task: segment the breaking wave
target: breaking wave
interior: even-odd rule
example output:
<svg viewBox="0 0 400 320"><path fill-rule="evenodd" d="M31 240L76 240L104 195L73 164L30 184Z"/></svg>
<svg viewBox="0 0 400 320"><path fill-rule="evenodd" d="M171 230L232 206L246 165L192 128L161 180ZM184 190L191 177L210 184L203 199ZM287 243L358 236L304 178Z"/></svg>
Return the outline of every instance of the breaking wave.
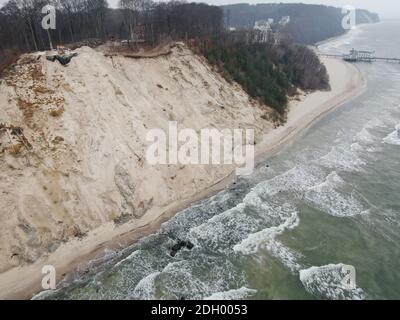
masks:
<svg viewBox="0 0 400 320"><path fill-rule="evenodd" d="M134 290L132 295L128 296L132 299L151 300L155 298L155 282L156 278L160 275L160 272L155 272L148 275L139 281Z"/></svg>
<svg viewBox="0 0 400 320"><path fill-rule="evenodd" d="M355 138L355 140L359 141L366 144L370 144L375 142L375 137L369 132L367 128L364 127L360 132L358 132Z"/></svg>
<svg viewBox="0 0 400 320"><path fill-rule="evenodd" d="M328 168L336 169L344 171L359 171L364 164L365 166L365 162L359 158L356 153L352 152L351 149L346 149L348 148L338 146L334 146L327 154L318 159L318 163Z"/></svg>
<svg viewBox="0 0 400 320"><path fill-rule="evenodd" d="M385 137L382 141L387 144L396 145L400 145L400 124L398 124L395 129L396 130L392 132Z"/></svg>
<svg viewBox="0 0 400 320"><path fill-rule="evenodd" d="M209 296L204 298L204 300L241 300L249 297L257 293L257 290L251 289L244 287L242 287L238 289L234 289L222 292L217 292Z"/></svg>
<svg viewBox="0 0 400 320"><path fill-rule="evenodd" d="M367 211L362 204L353 193L347 194L343 192L340 192L336 189L345 186L345 181L334 171L327 176L325 181L317 185L310 188L305 194L305 200L319 209L331 215L339 217L348 217L368 212Z"/></svg>
<svg viewBox="0 0 400 320"><path fill-rule="evenodd" d="M240 243L234 246L234 252L241 253L247 255L256 253L260 247L264 248L268 251L270 255L276 258L292 271L300 270L300 265L296 262L301 255L295 251L287 247L277 240L276 237L281 234L287 229L292 229L298 226L299 222L299 219L296 212L293 212L284 223L276 227L271 227L264 229L261 231L250 235Z"/></svg>
<svg viewBox="0 0 400 320"><path fill-rule="evenodd" d="M365 299L364 291L360 287L347 285L343 280L346 274L343 269L346 265L339 263L341 264L330 264L318 267L313 267L301 270L299 274L300 280L307 291L317 297L321 298L345 300L351 299L352 300L360 300Z"/></svg>

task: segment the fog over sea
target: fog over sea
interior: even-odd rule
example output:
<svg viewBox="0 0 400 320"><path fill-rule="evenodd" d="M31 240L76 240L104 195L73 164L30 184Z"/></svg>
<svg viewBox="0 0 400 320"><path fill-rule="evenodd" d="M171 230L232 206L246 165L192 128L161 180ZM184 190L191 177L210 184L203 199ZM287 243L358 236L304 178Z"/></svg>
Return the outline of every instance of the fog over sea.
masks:
<svg viewBox="0 0 400 320"><path fill-rule="evenodd" d="M400 298L400 64L376 63L357 64L368 83L365 92L320 120L282 151L259 165L253 175L240 179L233 185L214 196L193 205L162 226L161 230L119 253L109 252L106 261L90 268L90 272L50 294L42 294L37 298L68 299L303 299L387 299ZM343 53L352 48L374 50L377 56L400 57L400 44L398 40L400 21L361 26L344 36L321 45L319 49L327 53ZM343 282L342 265L353 265L356 271L355 286L346 286ZM192 250L182 249L172 258L169 253L177 238L190 241L195 245Z"/></svg>

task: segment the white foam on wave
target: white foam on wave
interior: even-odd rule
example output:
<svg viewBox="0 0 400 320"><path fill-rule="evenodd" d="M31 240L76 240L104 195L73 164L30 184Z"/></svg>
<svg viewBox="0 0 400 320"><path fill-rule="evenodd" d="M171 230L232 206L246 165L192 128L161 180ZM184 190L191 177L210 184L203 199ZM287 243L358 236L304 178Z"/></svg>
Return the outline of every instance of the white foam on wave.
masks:
<svg viewBox="0 0 400 320"><path fill-rule="evenodd" d="M248 235L248 237L237 244L233 248L235 252L247 255L257 253L260 247L264 248L268 251L270 255L276 258L292 271L296 271L302 267L296 262L301 256L299 253L283 245L280 241L276 240L276 237L281 234L286 230L296 228L299 224L299 219L296 212L292 212L292 214L287 218L285 222L278 226L266 228L258 232Z"/></svg>
<svg viewBox="0 0 400 320"><path fill-rule="evenodd" d="M262 199L255 189L247 194L243 200L246 208L251 209L257 213L257 218L261 218L262 222L270 227L282 225L287 219L291 216L292 212L296 211L295 207L287 203L283 203L282 205L278 205L271 203L264 199Z"/></svg>
<svg viewBox="0 0 400 320"><path fill-rule="evenodd" d="M186 299L200 299L211 295L216 292L223 292L229 290L232 286L240 288L247 285L246 279L242 270L237 270L230 261L224 258L219 258L207 256L202 256L199 261L184 260L170 263L163 269L158 279L159 286L161 297L169 299L173 297L178 298L184 297Z"/></svg>
<svg viewBox="0 0 400 320"><path fill-rule="evenodd" d="M120 275L121 281L124 278L128 279L128 277L132 281L139 281L143 276L151 274L157 271L156 267L152 265L152 263L149 257L149 252L142 250L136 250L125 258L121 260L113 266L113 270ZM132 265L135 266L135 273L132 273ZM120 286L125 284L121 283Z"/></svg>
<svg viewBox="0 0 400 320"><path fill-rule="evenodd" d="M257 291L257 290L246 288L248 287L242 287L238 289L234 289L226 291L213 293L213 294L209 296L204 298L204 300L241 300L253 295L258 292Z"/></svg>
<svg viewBox="0 0 400 320"><path fill-rule="evenodd" d="M347 183L334 171L327 176L319 169L314 166L309 166L307 169L302 166L296 166L290 170L265 182L259 184L245 197L243 202L248 206L255 206L268 217L265 221L268 226L262 230L254 233L249 234L246 238L236 244L233 248L234 252L248 255L255 254L262 248L267 250L271 256L275 257L293 272L302 268L298 261L301 256L298 252L286 247L279 241L275 238L286 230L292 229L298 226L299 220L295 207L287 203L281 206L272 206L259 196L269 196L270 199L280 191L288 191L295 192L308 203L331 215L339 217L348 217L367 212L362 204L353 194L341 193L335 189L344 187Z"/></svg>
<svg viewBox="0 0 400 320"><path fill-rule="evenodd" d="M361 170L361 166L365 165L365 162L360 159L355 152L351 152L353 150L342 147L335 147L337 146L331 148L330 152L315 161L319 164L329 168L338 169L345 171L357 171Z"/></svg>
<svg viewBox="0 0 400 320"><path fill-rule="evenodd" d="M379 118L375 118L368 121L365 126L366 129L371 129L379 127L386 127L385 123L380 119Z"/></svg>
<svg viewBox="0 0 400 320"><path fill-rule="evenodd" d="M135 251L131 253L131 254L117 262L113 267L113 268L117 268L124 264L133 260L139 256L140 256L141 252L141 250L135 250Z"/></svg>
<svg viewBox="0 0 400 320"><path fill-rule="evenodd" d="M376 144L377 138L376 136L372 134L370 130L377 127L386 127L384 123L379 119L372 119L354 136L353 141L354 141L350 146L350 153L361 154L367 152L371 152L373 153L378 151L379 149Z"/></svg>
<svg viewBox="0 0 400 320"><path fill-rule="evenodd" d="M350 147L351 149L351 151L355 152L359 152L364 151L364 147L363 147L359 144L361 143L356 142L352 143Z"/></svg>
<svg viewBox="0 0 400 320"><path fill-rule="evenodd" d="M222 253L230 250L234 243L240 240L248 234L259 230L259 225L262 221L256 217L249 217L244 211L246 206L243 202L236 206L219 214L214 216L209 220L198 226L194 227L189 230L188 238L197 246L205 247Z"/></svg>
<svg viewBox="0 0 400 320"><path fill-rule="evenodd" d="M179 261L167 265L162 272L163 276L162 280L161 280L164 293L168 296L173 295L177 298L181 298L183 296L184 298L201 299L201 297L213 290L220 290L224 288L221 284L225 280L222 274L216 270L213 271L219 274L220 278L220 282L213 282L210 277L209 282L205 282L195 275L189 261Z"/></svg>
<svg viewBox="0 0 400 320"><path fill-rule="evenodd" d="M328 174L323 182L310 188L311 189L318 189L326 187L340 187L345 185L345 181L338 175L336 171L332 171L332 172Z"/></svg>
<svg viewBox="0 0 400 320"><path fill-rule="evenodd" d="M141 279L139 282L136 286L133 291L133 294L129 297L131 298L143 300L151 300L155 299L155 282L157 278L161 273L159 272L154 272Z"/></svg>
<svg viewBox="0 0 400 320"><path fill-rule="evenodd" d="M258 185L252 190L261 196L272 196L282 192L292 191L293 192L306 190L309 187L313 185L320 180L323 175L322 171L318 167L312 166L307 166L297 165L289 170L273 178L263 182Z"/></svg>
<svg viewBox="0 0 400 320"><path fill-rule="evenodd" d="M375 137L369 132L367 128L364 127L361 131L356 134L355 139L355 140L365 144L370 144L375 142Z"/></svg>
<svg viewBox="0 0 400 320"><path fill-rule="evenodd" d="M384 138L382 140L383 143L394 145L400 145L400 124L399 124L395 126L395 131L394 131L389 134Z"/></svg>
<svg viewBox="0 0 400 320"><path fill-rule="evenodd" d="M285 227L287 222L295 211L295 208L287 203L281 205L277 205L261 197L279 192L278 181L285 181L284 185L281 189L297 186L297 188L304 188L300 182L307 179L298 178L298 183L289 183L289 175L287 174L285 178L278 180L270 179L268 183L263 182L254 187L244 198L243 201L234 207L214 216L202 224L192 228L189 231L189 239L196 245L209 248L221 252L231 251L234 245L242 241L250 234L256 233L266 226L270 228L282 226ZM310 184L314 180L309 176Z"/></svg>
<svg viewBox="0 0 400 320"><path fill-rule="evenodd" d="M322 296L329 299L335 299L343 300L347 299L356 300L360 300L365 299L365 295L363 289L356 286L352 287L343 282L346 272L342 269L346 266L341 263L339 264L332 264L300 270L299 274L300 280L306 290L313 295Z"/></svg>
<svg viewBox="0 0 400 320"><path fill-rule="evenodd" d="M233 250L234 252L249 255L257 252L261 247L268 251L270 255L277 259L294 272L302 267L296 262L302 255L284 245L275 238L286 230L296 228L299 223L299 218L295 207L287 202L279 206L272 196L282 191L302 192L322 179L324 175L318 167L307 166L297 166L271 179L257 184L244 198L242 203L213 217L204 223L189 230L189 239L197 246L225 253Z"/></svg>
<svg viewBox="0 0 400 320"><path fill-rule="evenodd" d="M163 289L161 293L167 298L174 296L178 298L182 297L200 299L204 293L209 292L212 288L195 276L189 265L189 261L183 261L171 262L161 271L154 272L141 279L134 289L130 297L134 299L149 300L155 299L156 285L156 280ZM215 287L216 290L221 289L216 282Z"/></svg>
<svg viewBox="0 0 400 320"><path fill-rule="evenodd" d="M38 293L31 298L31 300L44 300L51 296L53 294L57 292L59 290L45 290Z"/></svg>
<svg viewBox="0 0 400 320"><path fill-rule="evenodd" d="M229 251L249 255L257 252L261 246L285 265L293 271L301 268L296 261L301 255L285 246L275 238L288 229L292 229L298 226L299 220L296 208L288 203L277 205L271 196L282 191L296 191L301 192L316 183L322 173L316 168L307 168L299 166L269 180L258 184L244 197L243 202L235 207L213 217L201 225L191 228L189 232L189 239L198 246L209 247L216 251ZM310 170L315 172L311 174Z"/></svg>
<svg viewBox="0 0 400 320"><path fill-rule="evenodd" d="M348 217L368 212L353 194L340 193L336 189L345 185L345 181L333 170L326 178L324 182L310 188L305 194L305 200L318 208L331 215L339 217Z"/></svg>

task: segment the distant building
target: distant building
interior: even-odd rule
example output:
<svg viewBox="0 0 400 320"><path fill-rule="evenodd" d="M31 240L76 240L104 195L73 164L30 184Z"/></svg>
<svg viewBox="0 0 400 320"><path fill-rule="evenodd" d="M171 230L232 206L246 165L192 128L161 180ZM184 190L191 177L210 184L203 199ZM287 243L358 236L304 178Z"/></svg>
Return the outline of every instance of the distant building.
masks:
<svg viewBox="0 0 400 320"><path fill-rule="evenodd" d="M264 20L259 20L255 22L254 28L255 30L266 31L271 31L271 24L269 20L268 21Z"/></svg>
<svg viewBox="0 0 400 320"><path fill-rule="evenodd" d="M234 27L229 27L229 31L231 32L236 31L236 28Z"/></svg>
<svg viewBox="0 0 400 320"><path fill-rule="evenodd" d="M279 24L283 26L284 26L290 23L291 19L290 16L283 16L280 21Z"/></svg>
<svg viewBox="0 0 400 320"><path fill-rule="evenodd" d="M268 19L268 21L264 20L260 20L256 21L253 29L255 30L257 34L256 37L255 41L260 43L264 43L268 42L270 33L272 32L271 24L273 23L273 19Z"/></svg>

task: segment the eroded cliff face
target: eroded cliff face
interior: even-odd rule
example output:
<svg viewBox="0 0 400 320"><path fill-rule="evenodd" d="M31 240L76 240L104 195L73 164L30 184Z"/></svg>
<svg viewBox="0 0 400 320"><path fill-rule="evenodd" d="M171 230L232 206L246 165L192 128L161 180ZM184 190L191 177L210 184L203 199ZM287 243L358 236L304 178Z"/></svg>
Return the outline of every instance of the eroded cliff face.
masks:
<svg viewBox="0 0 400 320"><path fill-rule="evenodd" d="M78 54L66 68L55 62L47 61L44 54L24 55L18 63L4 74L0 84L0 272L15 266L27 264L56 250L61 243L76 237L84 237L87 232L113 220L116 229L121 224L142 216L149 208L165 206L175 201L189 198L218 181L234 170L234 166L167 165L152 166L144 159L147 147L146 136L149 129L161 128L167 131L169 121L177 121L179 128L191 128L198 130L205 128L254 128L256 141L272 128L272 124L261 118L267 109L254 103L238 85L228 83L200 57L196 56L183 45L177 44L170 55L149 59L132 59L121 57L105 57L103 53L86 47L77 50Z"/></svg>

